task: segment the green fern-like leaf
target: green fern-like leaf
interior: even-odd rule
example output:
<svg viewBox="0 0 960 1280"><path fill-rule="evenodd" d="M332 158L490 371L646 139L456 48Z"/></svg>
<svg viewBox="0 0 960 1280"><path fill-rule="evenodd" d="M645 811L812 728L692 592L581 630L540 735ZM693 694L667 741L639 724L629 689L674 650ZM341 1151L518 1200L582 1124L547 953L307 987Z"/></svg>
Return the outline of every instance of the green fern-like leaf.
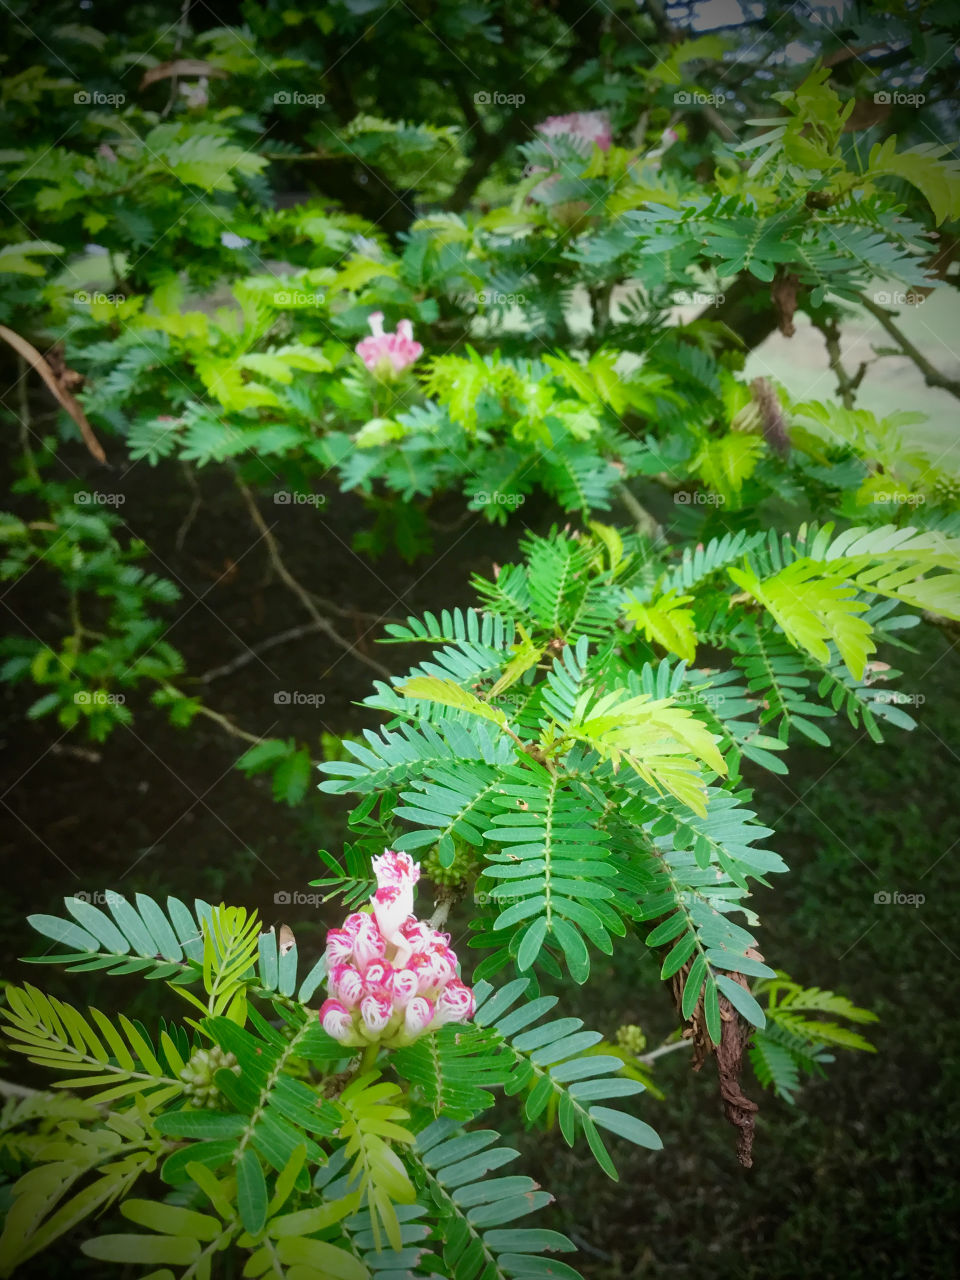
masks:
<svg viewBox="0 0 960 1280"><path fill-rule="evenodd" d="M341 1117L340 1134L346 1141L345 1151L347 1159L352 1161L351 1176L358 1190L365 1195L370 1209L372 1229L376 1246L380 1247L380 1231L384 1231L392 1249L402 1249L402 1232L394 1205L413 1203L416 1193L400 1158L387 1140L406 1146L413 1143L415 1136L398 1122L408 1119L409 1113L394 1102L400 1092L398 1084L379 1082L379 1072L368 1072L353 1080L341 1094L335 1105Z"/></svg>
<svg viewBox="0 0 960 1280"><path fill-rule="evenodd" d="M95 1088L91 1102L114 1101L140 1094L152 1095L151 1102L155 1107L179 1095L184 1087L180 1080L167 1074L145 1031L122 1014L118 1015L119 1029L98 1009L90 1009L91 1021L69 1005L28 985L6 988L10 1008L0 1010L11 1047L35 1063L54 1070L74 1073L68 1079L57 1081L57 1088Z"/></svg>
<svg viewBox="0 0 960 1280"><path fill-rule="evenodd" d="M437 1212L444 1262L454 1280L532 1280L536 1277L550 1277L556 1280L583 1280L575 1270L552 1255L573 1250L574 1246L560 1233L540 1228L524 1228L511 1225L548 1204L552 1198L524 1176L498 1176L489 1180L486 1175L509 1164L519 1153L496 1145L500 1135L491 1130L463 1133L455 1120L441 1118L428 1125L418 1136L413 1155L418 1163L425 1192Z"/></svg>

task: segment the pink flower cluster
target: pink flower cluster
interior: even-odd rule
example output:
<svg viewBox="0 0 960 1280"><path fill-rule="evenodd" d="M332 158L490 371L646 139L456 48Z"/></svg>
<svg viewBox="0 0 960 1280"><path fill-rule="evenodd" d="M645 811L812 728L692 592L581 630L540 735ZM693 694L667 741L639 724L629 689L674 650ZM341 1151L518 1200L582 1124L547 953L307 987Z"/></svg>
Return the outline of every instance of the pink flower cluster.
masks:
<svg viewBox="0 0 960 1280"><path fill-rule="evenodd" d="M383 312L374 312L367 318L373 335L363 339L356 345L355 350L369 371L379 378L386 379L400 374L423 354L423 345L413 339L413 328L410 319L400 319L395 333L385 333L383 329Z"/></svg>
<svg viewBox="0 0 960 1280"><path fill-rule="evenodd" d="M474 992L457 977L457 957L449 947L449 935L438 932L413 915L413 889L420 875L420 867L406 854L388 850L372 861L378 887L371 899L372 913L356 912L348 916L341 928L328 931L326 951L329 997L318 1012L325 1031L344 1045L364 1045L377 1041L390 1048L408 1044L425 1032L451 1022L467 1022L475 1010Z"/></svg>
<svg viewBox="0 0 960 1280"><path fill-rule="evenodd" d="M609 118L603 110L592 112L576 112L558 116L549 117L536 126L538 132L547 136L566 136L596 145L603 151L609 150L612 143L612 130Z"/></svg>

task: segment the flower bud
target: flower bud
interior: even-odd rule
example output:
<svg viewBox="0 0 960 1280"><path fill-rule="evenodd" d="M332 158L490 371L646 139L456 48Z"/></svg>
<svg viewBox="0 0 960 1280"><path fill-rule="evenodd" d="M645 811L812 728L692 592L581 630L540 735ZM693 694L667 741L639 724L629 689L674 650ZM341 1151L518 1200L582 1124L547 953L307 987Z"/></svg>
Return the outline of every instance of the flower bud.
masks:
<svg viewBox="0 0 960 1280"><path fill-rule="evenodd" d="M410 855L402 852L398 853L391 850L385 850L383 854L372 859L372 865L379 887L409 883L412 887L420 879L420 865L412 860Z"/></svg>
<svg viewBox="0 0 960 1280"><path fill-rule="evenodd" d="M319 1011L320 1020L325 1032L333 1038L344 1044L356 1043L353 1033L353 1024L351 1016L347 1009L338 1000L329 999L324 1002Z"/></svg>
<svg viewBox="0 0 960 1280"><path fill-rule="evenodd" d="M472 990L458 979L452 978L437 997L434 1023L438 1026L450 1022L466 1022L474 1013L476 1006L475 998Z"/></svg>
<svg viewBox="0 0 960 1280"><path fill-rule="evenodd" d="M360 1014L364 1030L372 1038L380 1035L385 1029L390 1020L393 1013L393 1004L390 998L377 995L366 995L360 1003Z"/></svg>
<svg viewBox="0 0 960 1280"><path fill-rule="evenodd" d="M419 987L418 975L407 967L394 970L392 981L392 988L394 1005L398 1008L404 1008L418 995Z"/></svg>
<svg viewBox="0 0 960 1280"><path fill-rule="evenodd" d="M374 961L363 970L362 983L364 994L384 995L388 997L392 995L394 970L392 965L383 961Z"/></svg>
<svg viewBox="0 0 960 1280"><path fill-rule="evenodd" d="M406 1007L404 1019L404 1031L411 1037L416 1037L423 1033L431 1024L434 1018L434 1008L431 1001L422 996L415 996Z"/></svg>
<svg viewBox="0 0 960 1280"><path fill-rule="evenodd" d="M455 975L455 970L441 953L434 951L416 953L410 957L406 967L416 972L418 979L418 990L421 995L442 986Z"/></svg>
<svg viewBox="0 0 960 1280"><path fill-rule="evenodd" d="M340 1001L346 1008L352 1010L358 1006L365 992L363 981L359 972L349 964L340 964L333 967L330 972L330 986L336 999Z"/></svg>
<svg viewBox="0 0 960 1280"><path fill-rule="evenodd" d="M354 938L344 929L333 929L328 931L326 941L326 951L327 961L329 966L349 961L352 956Z"/></svg>
<svg viewBox="0 0 960 1280"><path fill-rule="evenodd" d="M430 944L435 931L423 921L417 920L414 916L410 916L401 928L401 932L404 938L411 944L414 951L426 950Z"/></svg>
<svg viewBox="0 0 960 1280"><path fill-rule="evenodd" d="M365 969L369 964L384 957L386 950L386 942L380 931L376 920L370 916L365 916L365 923L360 926L353 940L353 953L356 964L361 970Z"/></svg>
<svg viewBox="0 0 960 1280"><path fill-rule="evenodd" d="M401 882L383 886L378 889L371 899L378 926L385 939L398 945L403 945L404 939L400 929L410 913L413 905L413 889L412 882Z"/></svg>

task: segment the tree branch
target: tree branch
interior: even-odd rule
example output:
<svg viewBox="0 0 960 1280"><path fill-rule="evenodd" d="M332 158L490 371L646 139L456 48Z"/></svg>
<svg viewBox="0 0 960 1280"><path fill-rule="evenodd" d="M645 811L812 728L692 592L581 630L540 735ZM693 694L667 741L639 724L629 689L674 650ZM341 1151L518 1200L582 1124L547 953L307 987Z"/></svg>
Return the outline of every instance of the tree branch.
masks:
<svg viewBox="0 0 960 1280"><path fill-rule="evenodd" d="M951 378L937 370L923 353L905 336L887 310L867 296L859 294L859 301L879 322L890 336L900 345L903 354L907 356L923 374L926 385L945 390L960 400L960 379Z"/></svg>
<svg viewBox="0 0 960 1280"><path fill-rule="evenodd" d="M230 661L201 674L197 679L204 684L224 676L231 674L270 649L288 642L316 632L318 628L316 622L312 622L290 628L269 638L257 645L251 647Z"/></svg>
<svg viewBox="0 0 960 1280"><path fill-rule="evenodd" d="M259 510L254 497L248 486L237 476L236 481L254 523L261 533L268 550L271 562L279 578L298 599L311 617L316 629L324 633L338 646L385 678L390 679L392 674L384 665L365 655L337 632L330 621L319 612L310 594L288 569L281 556L278 543Z"/></svg>
<svg viewBox="0 0 960 1280"><path fill-rule="evenodd" d="M813 320L814 326L823 334L831 368L837 379L837 388L844 407L851 410L854 406L856 393L869 366L869 361L861 362L856 375L851 377L842 362L839 334L839 327L835 318L822 321Z"/></svg>

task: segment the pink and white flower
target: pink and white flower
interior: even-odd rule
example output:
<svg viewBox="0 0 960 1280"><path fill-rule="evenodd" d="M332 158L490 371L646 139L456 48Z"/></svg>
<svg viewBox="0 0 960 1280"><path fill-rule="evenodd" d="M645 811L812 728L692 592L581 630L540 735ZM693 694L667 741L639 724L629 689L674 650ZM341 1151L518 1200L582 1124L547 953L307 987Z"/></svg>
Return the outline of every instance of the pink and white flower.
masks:
<svg viewBox="0 0 960 1280"><path fill-rule="evenodd" d="M610 120L606 112L602 111L576 112L563 115L549 117L536 126L538 132L548 137L564 136L598 146L603 151L609 150L612 143L612 130Z"/></svg>
<svg viewBox="0 0 960 1280"><path fill-rule="evenodd" d="M378 311L371 314L368 319L372 336L363 339L356 345L355 350L369 371L383 381L397 376L418 359L423 352L423 346L414 340L412 322L406 318L398 322L396 333L385 333L383 327L384 314Z"/></svg>
<svg viewBox="0 0 960 1280"><path fill-rule="evenodd" d="M448 935L417 919L413 911L414 887L420 877L420 867L408 854L387 850L372 861L378 887L371 899L372 913L361 911L349 915L341 928L328 931L326 955L329 999L324 1002L319 1015L327 1033L344 1045L380 1044L397 1048L446 1023L466 1021L476 1008L472 991L457 976L458 963Z"/></svg>

